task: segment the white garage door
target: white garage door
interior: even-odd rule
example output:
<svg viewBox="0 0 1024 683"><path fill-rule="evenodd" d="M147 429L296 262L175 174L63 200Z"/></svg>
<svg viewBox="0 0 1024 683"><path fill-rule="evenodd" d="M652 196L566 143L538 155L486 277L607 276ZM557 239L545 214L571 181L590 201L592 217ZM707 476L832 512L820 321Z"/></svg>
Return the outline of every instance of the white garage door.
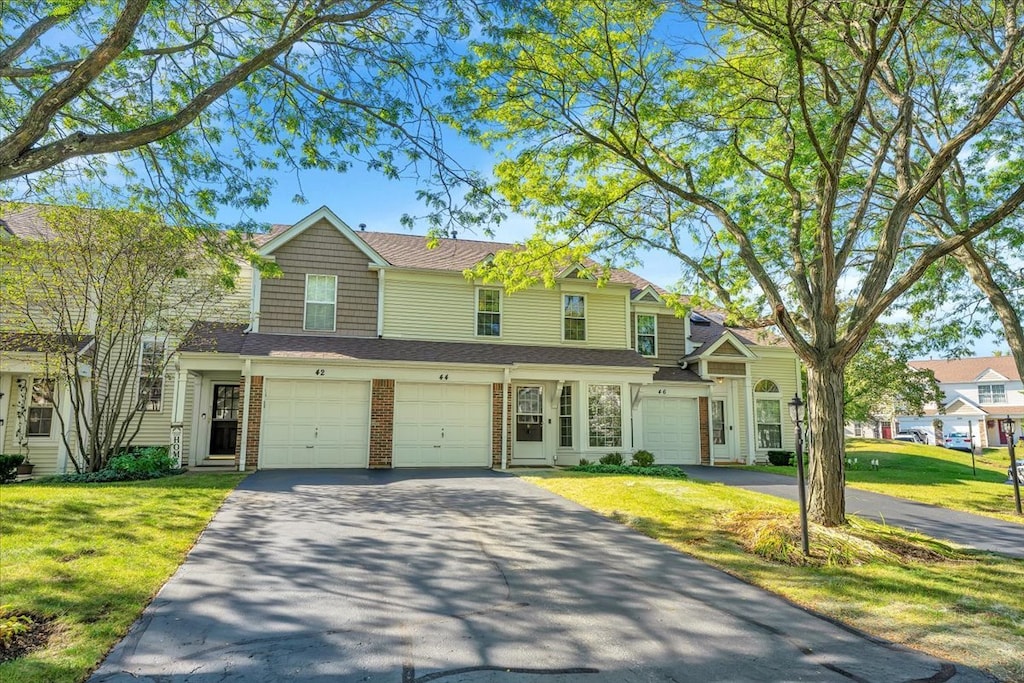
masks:
<svg viewBox="0 0 1024 683"><path fill-rule="evenodd" d="M260 449L260 468L310 468L367 467L368 459L370 384L361 382L265 380Z"/></svg>
<svg viewBox="0 0 1024 683"><path fill-rule="evenodd" d="M393 461L394 467L453 467L460 466L485 467L491 465L491 405L489 385L424 384L396 384L394 418Z"/></svg>
<svg viewBox="0 0 1024 683"><path fill-rule="evenodd" d="M642 405L643 415L643 440L644 448L654 454L656 464L698 464L700 459L699 429L697 399L693 398L645 398Z"/></svg>

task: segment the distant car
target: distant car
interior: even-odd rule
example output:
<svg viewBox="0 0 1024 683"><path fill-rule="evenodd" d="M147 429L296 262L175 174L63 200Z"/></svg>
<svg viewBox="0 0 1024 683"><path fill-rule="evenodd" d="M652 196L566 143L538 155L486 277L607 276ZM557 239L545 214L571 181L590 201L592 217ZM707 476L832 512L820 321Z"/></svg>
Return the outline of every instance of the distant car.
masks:
<svg viewBox="0 0 1024 683"><path fill-rule="evenodd" d="M1019 484L1024 484L1024 461L1017 460L1017 480ZM1007 479L1012 481L1013 478L1012 473L1012 467L1008 467L1007 472Z"/></svg>
<svg viewBox="0 0 1024 683"><path fill-rule="evenodd" d="M951 433L945 437L945 444L948 449L963 451L970 453L973 449L971 438L967 433Z"/></svg>
<svg viewBox="0 0 1024 683"><path fill-rule="evenodd" d="M923 442L919 435L913 432L898 432L893 438L893 440L913 443L917 443L919 444Z"/></svg>

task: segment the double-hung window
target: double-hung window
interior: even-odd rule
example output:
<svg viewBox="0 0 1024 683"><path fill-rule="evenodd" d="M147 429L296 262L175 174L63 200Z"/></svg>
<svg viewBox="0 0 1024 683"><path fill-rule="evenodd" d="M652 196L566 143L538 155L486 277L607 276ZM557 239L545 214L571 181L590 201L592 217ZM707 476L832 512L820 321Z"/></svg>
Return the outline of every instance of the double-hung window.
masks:
<svg viewBox="0 0 1024 683"><path fill-rule="evenodd" d="M53 418L53 404L52 399L53 381L49 379L37 378L33 380L30 404L28 408L27 437L51 437Z"/></svg>
<svg viewBox="0 0 1024 683"><path fill-rule="evenodd" d="M636 314L636 350L640 355L648 357L653 357L657 356L657 316L653 314Z"/></svg>
<svg viewBox="0 0 1024 683"><path fill-rule="evenodd" d="M480 336L488 336L499 337L501 333L501 292L497 289L477 289L476 335Z"/></svg>
<svg viewBox="0 0 1024 683"><path fill-rule="evenodd" d="M762 380L754 387L754 398L757 444L757 449L780 449L782 445L782 416L781 401L777 384L770 380Z"/></svg>
<svg viewBox="0 0 1024 683"><path fill-rule="evenodd" d="M140 408L146 411L161 411L163 402L164 341L145 340L141 343L139 369L139 398Z"/></svg>
<svg viewBox="0 0 1024 683"><path fill-rule="evenodd" d="M1006 402L1005 384L980 384L978 388L979 404L1000 404Z"/></svg>
<svg viewBox="0 0 1024 683"><path fill-rule="evenodd" d="M622 447L622 422L621 389L620 385L589 385L588 390L588 411L589 445L593 447Z"/></svg>
<svg viewBox="0 0 1024 683"><path fill-rule="evenodd" d="M565 294L563 302L563 339L574 341L586 341L586 315L585 296L577 294Z"/></svg>
<svg viewBox="0 0 1024 683"><path fill-rule="evenodd" d="M561 394L559 400L559 447L573 447L572 399L572 387L568 385L562 387Z"/></svg>
<svg viewBox="0 0 1024 683"><path fill-rule="evenodd" d="M337 275L315 274L306 274L305 297L304 329L310 331L336 331Z"/></svg>

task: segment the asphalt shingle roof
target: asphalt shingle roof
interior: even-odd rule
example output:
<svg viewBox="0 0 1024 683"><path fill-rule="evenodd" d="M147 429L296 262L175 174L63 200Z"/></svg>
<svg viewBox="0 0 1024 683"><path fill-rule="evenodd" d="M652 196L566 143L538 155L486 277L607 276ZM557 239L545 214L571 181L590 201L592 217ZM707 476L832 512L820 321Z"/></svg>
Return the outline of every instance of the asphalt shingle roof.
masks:
<svg viewBox="0 0 1024 683"><path fill-rule="evenodd" d="M92 335L82 335L74 336L70 335L0 332L0 351L30 353L60 352L72 349L80 353L89 346L93 339Z"/></svg>
<svg viewBox="0 0 1024 683"><path fill-rule="evenodd" d="M992 369L1010 380L1020 380L1020 375L1012 355L1007 356L966 358L960 359L918 360L911 361L909 365L915 368L926 370L932 370L937 380L942 383L970 383L987 370Z"/></svg>

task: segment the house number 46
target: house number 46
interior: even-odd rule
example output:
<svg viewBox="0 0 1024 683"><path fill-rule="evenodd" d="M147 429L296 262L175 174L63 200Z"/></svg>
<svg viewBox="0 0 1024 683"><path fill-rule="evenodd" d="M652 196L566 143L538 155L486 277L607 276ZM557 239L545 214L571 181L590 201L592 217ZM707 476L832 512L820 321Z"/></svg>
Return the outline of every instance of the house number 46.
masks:
<svg viewBox="0 0 1024 683"><path fill-rule="evenodd" d="M326 374L326 370L322 368L319 368L315 370L315 375L318 376L325 376Z"/></svg>

